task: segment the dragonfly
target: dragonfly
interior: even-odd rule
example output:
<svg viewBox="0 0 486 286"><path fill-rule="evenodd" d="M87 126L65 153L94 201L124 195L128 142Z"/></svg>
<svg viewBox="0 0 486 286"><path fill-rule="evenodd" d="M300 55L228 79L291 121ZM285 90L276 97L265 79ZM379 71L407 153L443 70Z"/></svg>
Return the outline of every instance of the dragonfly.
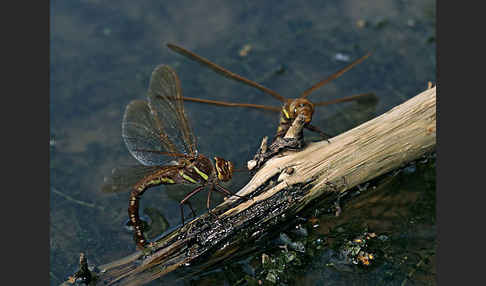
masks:
<svg viewBox="0 0 486 286"><path fill-rule="evenodd" d="M197 151L196 140L184 111L183 100L180 82L178 76L172 68L166 65L160 65L153 70L147 94L148 100L133 100L127 105L122 122L122 137L130 154L141 164L127 167L115 168L112 175L107 179L102 187L103 192L117 192L125 190L130 190L128 213L130 223L134 229L134 237L138 248L144 248L147 244L143 231L143 224L139 216L139 202L144 192L150 188L161 185L169 185L186 184L197 185L179 202L181 213L182 222L184 226L184 215L183 208L184 204L188 204L194 214L189 199L204 189L208 188L207 207L210 212L211 192L216 191L228 197L234 195L219 183L231 180L234 169L234 163L216 156L212 160Z"/></svg>
<svg viewBox="0 0 486 286"><path fill-rule="evenodd" d="M209 60L190 51L180 46L171 43L167 43L168 48L177 53L204 66L209 68L225 77L255 88L263 92L272 96L284 105L279 107L246 103L238 103L212 100L189 97L183 97L183 100L220 106L233 107L245 107L280 112L279 124L274 138L283 137L299 114L304 114L305 122L304 128L317 133L325 139L331 138L331 136L322 131L317 126L310 124L316 106L325 106L333 104L358 100L364 97L376 96L372 93L366 93L350 96L328 101L322 101L314 103L307 98L311 93L333 80L338 78L347 71L363 61L371 55L370 52L338 71L317 83L305 91L297 98L286 98L274 91L262 85L230 71L214 63Z"/></svg>

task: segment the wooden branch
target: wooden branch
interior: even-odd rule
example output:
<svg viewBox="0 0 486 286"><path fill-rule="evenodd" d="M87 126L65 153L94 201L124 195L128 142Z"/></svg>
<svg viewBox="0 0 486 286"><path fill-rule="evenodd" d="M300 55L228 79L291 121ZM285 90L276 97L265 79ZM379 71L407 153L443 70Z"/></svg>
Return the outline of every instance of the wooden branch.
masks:
<svg viewBox="0 0 486 286"><path fill-rule="evenodd" d="M140 285L177 270L179 274L193 273L204 269L222 260L251 249L255 242L270 230L293 218L298 211L315 199L323 199L330 195L336 195L434 151L436 142L436 89L434 86L382 115L340 135L330 139L310 144L301 151L287 151L267 161L251 180L236 194L252 198L246 200L236 197L229 198L215 208L212 213L201 215L183 227L178 228L159 239L147 253L137 252L121 260L100 266L94 271L100 284L117 285Z"/></svg>

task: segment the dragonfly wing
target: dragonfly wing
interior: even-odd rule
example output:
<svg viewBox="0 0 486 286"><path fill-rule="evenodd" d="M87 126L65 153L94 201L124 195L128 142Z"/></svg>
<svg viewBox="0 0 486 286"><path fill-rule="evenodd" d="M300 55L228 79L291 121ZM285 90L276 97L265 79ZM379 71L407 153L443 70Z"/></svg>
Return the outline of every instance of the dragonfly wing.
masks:
<svg viewBox="0 0 486 286"><path fill-rule="evenodd" d="M175 148L165 136L166 136L164 132L157 124L146 101L140 100L134 100L128 104L123 118L122 129L122 137L130 153L141 163L147 166L162 165L169 161L175 159L171 156L160 154L162 153L175 153Z"/></svg>
<svg viewBox="0 0 486 286"><path fill-rule="evenodd" d="M225 77L258 89L266 93L271 95L278 100L282 102L286 102L286 98L278 94L278 93L244 77L234 73L198 55L179 46L170 43L166 45L171 49L171 50L196 62L202 65L211 69L221 75Z"/></svg>
<svg viewBox="0 0 486 286"><path fill-rule="evenodd" d="M168 149L173 148L175 152L189 154L194 154L196 151L196 141L191 127L184 111L182 92L180 82L178 77L173 69L166 65L160 65L153 70L148 92L149 105L157 128L162 131L160 134L164 134L166 136L161 136L162 142Z"/></svg>

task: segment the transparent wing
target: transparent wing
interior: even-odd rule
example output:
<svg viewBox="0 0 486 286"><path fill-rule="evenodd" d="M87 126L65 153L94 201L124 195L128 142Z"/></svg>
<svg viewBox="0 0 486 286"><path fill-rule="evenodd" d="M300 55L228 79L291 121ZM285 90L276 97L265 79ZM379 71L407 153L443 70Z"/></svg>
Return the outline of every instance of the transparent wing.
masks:
<svg viewBox="0 0 486 286"><path fill-rule="evenodd" d="M165 134L165 137L160 136L167 150L172 148L176 153L194 154L196 151L196 140L184 111L182 93L179 79L174 71L171 67L164 65L160 65L154 69L149 86L148 94L149 106L153 116L157 128L161 134Z"/></svg>
<svg viewBox="0 0 486 286"><path fill-rule="evenodd" d="M245 84L258 89L266 93L271 95L278 100L283 102L287 99L280 95L276 92L265 87L257 83L232 72L212 62L207 59L200 56L177 45L168 43L167 45L171 50L196 62L204 66L209 68L223 76L228 78Z"/></svg>
<svg viewBox="0 0 486 286"><path fill-rule="evenodd" d="M164 130L158 125L151 111L147 102L142 100L134 100L127 105L125 112L122 125L122 136L127 148L134 158L144 165L149 166L162 165L175 158L167 154L177 152L175 146L168 137Z"/></svg>

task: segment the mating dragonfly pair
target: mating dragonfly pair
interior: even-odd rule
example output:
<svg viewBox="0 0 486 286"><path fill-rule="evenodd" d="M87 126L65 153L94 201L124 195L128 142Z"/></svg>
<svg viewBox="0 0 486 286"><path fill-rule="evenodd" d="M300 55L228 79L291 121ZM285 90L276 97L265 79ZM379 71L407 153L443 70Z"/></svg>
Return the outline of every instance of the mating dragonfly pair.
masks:
<svg viewBox="0 0 486 286"><path fill-rule="evenodd" d="M329 136L310 124L315 107L355 100L372 94L364 94L347 97L332 101L313 103L305 98L313 91L341 75L366 58L369 54L359 59L305 91L298 99L287 99L275 92L257 83L229 71L193 53L173 44L167 44L170 49L212 69L229 78L251 86L271 95L283 103L283 107L276 107L252 104L243 104L209 100L189 97L183 97L180 82L175 72L171 67L164 65L156 67L152 74L147 95L149 101L135 100L128 104L123 118L122 129L122 136L129 152L142 164L130 167L114 169L113 174L101 189L105 192L116 192L131 189L128 211L130 223L134 229L134 237L138 248L144 248L147 243L143 231L144 225L139 216L139 200L145 191L153 186L176 184L193 184L198 185L180 201L181 219L184 225L183 205L187 204L196 215L188 199L208 187L207 207L210 211L211 192L216 191L226 196L234 195L219 183L231 180L234 169L233 163L219 157L214 157L214 163L202 154L198 153L196 139L185 115L183 101L190 101L225 106L254 108L282 112L275 137L283 137L299 113L305 115L305 127L328 138Z"/></svg>

